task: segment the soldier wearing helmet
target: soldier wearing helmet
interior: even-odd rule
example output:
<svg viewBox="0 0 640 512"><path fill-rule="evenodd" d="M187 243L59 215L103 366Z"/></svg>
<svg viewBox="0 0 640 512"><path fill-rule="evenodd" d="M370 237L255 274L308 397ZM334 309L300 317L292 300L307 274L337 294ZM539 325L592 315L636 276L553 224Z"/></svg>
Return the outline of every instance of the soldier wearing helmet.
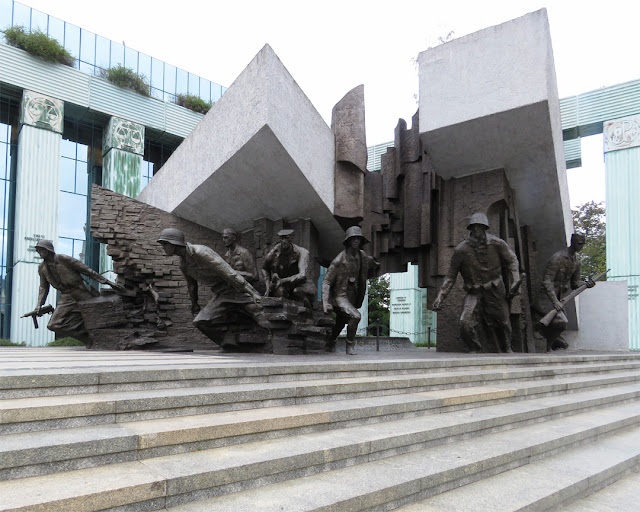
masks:
<svg viewBox="0 0 640 512"><path fill-rule="evenodd" d="M251 318L260 324L262 317L262 309L259 305L260 294L251 286L243 276L239 273L216 252L207 246L187 243L183 234L179 229L167 228L162 231L157 240L161 244L166 255L179 257L181 270L187 283L188 294L191 302L191 312L195 316L193 324L207 336L216 341L219 325L231 321L230 313L235 312ZM214 296L203 309L198 302L198 284L210 286Z"/></svg>
<svg viewBox="0 0 640 512"><path fill-rule="evenodd" d="M102 284L107 284L118 291L124 291L123 287L112 282L88 267L78 260L69 256L55 253L53 243L49 240L39 240L34 248L43 261L38 268L40 284L37 308L38 313L46 301L51 286L61 293L54 312L48 324L48 329L53 331L60 335L73 337L85 343L89 347L93 344L86 329L79 307L77 303L98 296L100 292L84 282L83 275L95 280Z"/></svg>
<svg viewBox="0 0 640 512"><path fill-rule="evenodd" d="M498 351L511 352L511 328L509 312L508 299L517 293L520 278L518 262L516 256L504 240L487 233L489 226L487 216L482 213L476 213L471 216L467 228L470 232L469 237L457 246L453 254L450 267L433 306L434 310L438 311L455 283L458 273L462 275L466 295L460 320L461 336L471 352L489 352L483 331L496 339ZM503 267L508 269L511 275L511 287L508 297L502 274Z"/></svg>
<svg viewBox="0 0 640 512"><path fill-rule="evenodd" d="M581 263L577 255L583 248L587 238L581 234L574 233L571 237L570 246L553 254L546 267L541 289L537 296L532 309L540 318L555 308L558 312L549 325L544 327L536 322L540 332L547 342L546 351L569 348L562 335L568 324L568 320L565 314L561 299L571 291L579 287L583 284L581 280ZM595 281L588 279L586 283L588 288L595 286Z"/></svg>
<svg viewBox="0 0 640 512"><path fill-rule="evenodd" d="M361 248L368 242L359 226L348 227L343 243L345 248L332 262L324 277L322 285L322 294L323 308L326 313L336 312L336 320L331 337L333 344L331 348L335 351L335 340L347 324L346 354L354 355L356 331L361 316L358 310L362 305L366 291L367 279L376 275L380 265L375 259L367 255Z"/></svg>
<svg viewBox="0 0 640 512"><path fill-rule="evenodd" d="M262 271L266 284L265 296L273 296L296 300L304 302L307 307L311 308L316 296L316 287L310 276L310 256L308 250L292 243L291 238L294 231L290 229L284 229L277 232L280 240L267 255L264 262Z"/></svg>

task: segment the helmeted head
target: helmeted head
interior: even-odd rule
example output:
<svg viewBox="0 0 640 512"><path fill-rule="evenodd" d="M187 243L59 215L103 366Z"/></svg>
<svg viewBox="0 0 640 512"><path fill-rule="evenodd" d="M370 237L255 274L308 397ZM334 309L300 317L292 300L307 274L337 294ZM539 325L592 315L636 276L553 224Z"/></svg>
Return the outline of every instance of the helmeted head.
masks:
<svg viewBox="0 0 640 512"><path fill-rule="evenodd" d="M350 241L359 240L358 248L368 243L368 240L363 236L362 229L358 226L352 226L347 229L343 243L345 247L353 246L355 245Z"/></svg>
<svg viewBox="0 0 640 512"><path fill-rule="evenodd" d="M294 232L294 230L290 229L282 229L277 233L280 239L280 244L281 248L285 249L289 249L292 246L291 237Z"/></svg>
<svg viewBox="0 0 640 512"><path fill-rule="evenodd" d="M583 249L586 242L586 236L583 234L577 233L573 233L571 237L571 247L572 247L578 252L579 252Z"/></svg>
<svg viewBox="0 0 640 512"><path fill-rule="evenodd" d="M177 229L173 228L167 228L162 230L157 240L162 246L165 252L165 254L169 256L174 254L176 247L185 247L186 245L185 238L183 232Z"/></svg>
<svg viewBox="0 0 640 512"><path fill-rule="evenodd" d="M225 246L225 247L229 247L231 246L236 242L238 234L237 233L234 229L230 228L226 228L223 230L222 239Z"/></svg>
<svg viewBox="0 0 640 512"><path fill-rule="evenodd" d="M487 216L483 213L477 212L470 217L467 229L471 230L472 226L476 225L480 225L487 229L489 228L489 224Z"/></svg>
<svg viewBox="0 0 640 512"><path fill-rule="evenodd" d="M35 244L35 248L38 255L44 259L47 253L55 254L54 247L52 241L48 240L40 240Z"/></svg>

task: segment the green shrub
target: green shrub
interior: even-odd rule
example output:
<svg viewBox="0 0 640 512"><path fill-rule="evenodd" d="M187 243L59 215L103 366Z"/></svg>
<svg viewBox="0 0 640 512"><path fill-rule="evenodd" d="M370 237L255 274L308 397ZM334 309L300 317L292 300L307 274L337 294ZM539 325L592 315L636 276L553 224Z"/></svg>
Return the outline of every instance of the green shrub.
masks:
<svg viewBox="0 0 640 512"><path fill-rule="evenodd" d="M425 347L430 348L428 347L434 348L437 346L436 345L435 341L431 341L430 346L429 343L426 341L416 341L418 342L414 342L414 346L419 347Z"/></svg>
<svg viewBox="0 0 640 512"><path fill-rule="evenodd" d="M101 76L119 87L127 88L135 91L145 96L150 96L150 87L146 80L146 76L138 74L130 68L120 65L104 70L101 70Z"/></svg>
<svg viewBox="0 0 640 512"><path fill-rule="evenodd" d="M175 103L180 106L184 107L198 113L206 114L211 108L214 102L207 102L201 98L195 95L189 94L177 94Z"/></svg>
<svg viewBox="0 0 640 512"><path fill-rule="evenodd" d="M51 347L72 346L85 346L84 343L72 337L64 337L66 338L61 338L47 344L47 347Z"/></svg>
<svg viewBox="0 0 640 512"><path fill-rule="evenodd" d="M6 42L10 45L23 50L33 55L41 58L49 62L58 63L73 67L75 62L75 58L56 40L52 38L40 31L26 32L24 28L20 26L14 26L6 29L4 33Z"/></svg>
<svg viewBox="0 0 640 512"><path fill-rule="evenodd" d="M0 341L0 346L18 346L23 347L27 345L24 342L20 343L15 343L8 339L1 338Z"/></svg>

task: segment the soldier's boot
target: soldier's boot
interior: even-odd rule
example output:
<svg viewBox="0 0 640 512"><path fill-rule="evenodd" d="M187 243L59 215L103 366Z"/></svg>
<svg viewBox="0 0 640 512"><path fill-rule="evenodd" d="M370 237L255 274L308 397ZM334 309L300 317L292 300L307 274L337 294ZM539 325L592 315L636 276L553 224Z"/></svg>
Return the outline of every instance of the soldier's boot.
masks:
<svg viewBox="0 0 640 512"><path fill-rule="evenodd" d="M349 355L357 355L357 354L354 350L356 345L355 341L346 340L346 354Z"/></svg>

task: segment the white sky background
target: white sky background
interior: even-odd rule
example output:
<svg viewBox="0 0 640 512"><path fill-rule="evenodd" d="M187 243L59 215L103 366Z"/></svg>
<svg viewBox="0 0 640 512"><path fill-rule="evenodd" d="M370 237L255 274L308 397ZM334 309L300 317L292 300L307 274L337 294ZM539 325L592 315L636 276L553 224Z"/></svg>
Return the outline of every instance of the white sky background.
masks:
<svg viewBox="0 0 640 512"><path fill-rule="evenodd" d="M559 94L561 98L640 78L640 59L638 55L638 21L640 17L640 1L622 0L609 3L572 0L550 0L546 2L523 0L448 1L438 0L337 1L231 0L222 1L112 0L106 3L87 0L21 0L25 4L169 63L228 87L265 43L269 43L327 123L331 124L331 109L351 88L365 84L367 145L391 141L399 117L409 121L418 108L414 96L418 91L417 70L412 62L418 54L452 31L458 37L507 21L543 7L547 7L553 45ZM604 178L601 135L583 140L583 168L568 171L572 206L589 200L604 201ZM591 139L600 139L594 162Z"/></svg>

